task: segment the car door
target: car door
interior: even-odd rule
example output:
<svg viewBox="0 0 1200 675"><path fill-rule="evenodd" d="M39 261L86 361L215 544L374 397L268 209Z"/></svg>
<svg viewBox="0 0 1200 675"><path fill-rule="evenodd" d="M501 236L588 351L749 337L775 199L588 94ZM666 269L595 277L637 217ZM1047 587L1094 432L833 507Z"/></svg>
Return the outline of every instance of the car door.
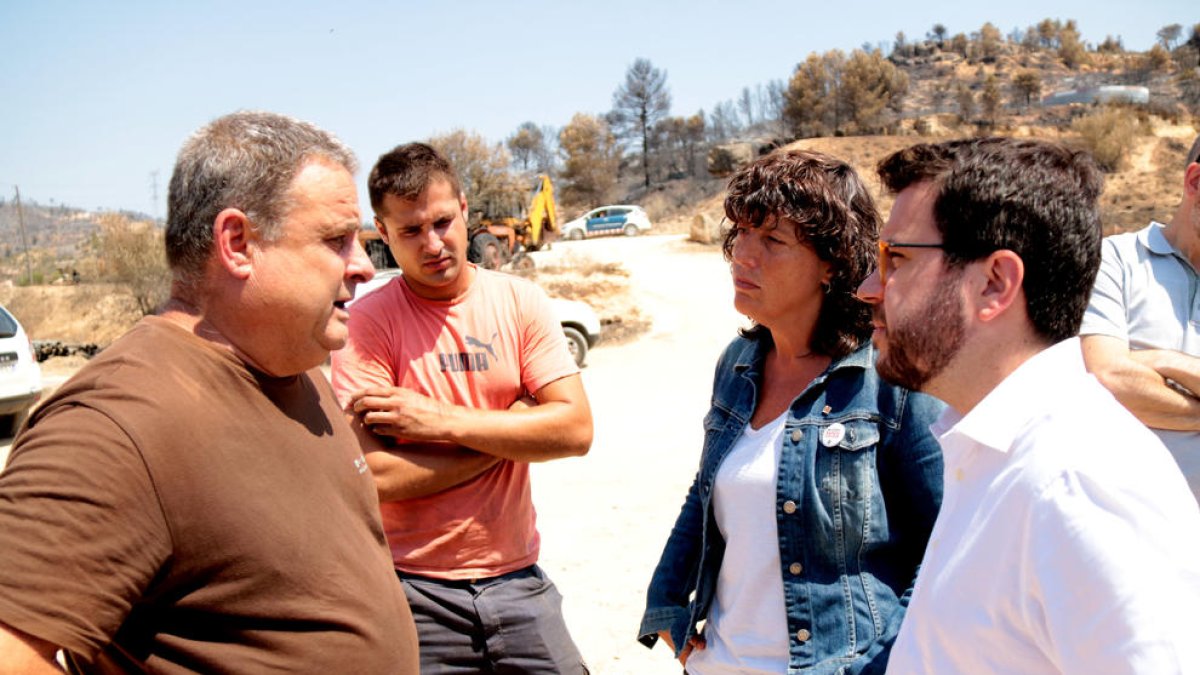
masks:
<svg viewBox="0 0 1200 675"><path fill-rule="evenodd" d="M606 222L609 212L605 209L599 209L587 215L586 226L587 234L602 233L608 228Z"/></svg>
<svg viewBox="0 0 1200 675"><path fill-rule="evenodd" d="M605 231L611 233L621 231L627 220L628 209L620 208L609 208L608 215L605 219Z"/></svg>

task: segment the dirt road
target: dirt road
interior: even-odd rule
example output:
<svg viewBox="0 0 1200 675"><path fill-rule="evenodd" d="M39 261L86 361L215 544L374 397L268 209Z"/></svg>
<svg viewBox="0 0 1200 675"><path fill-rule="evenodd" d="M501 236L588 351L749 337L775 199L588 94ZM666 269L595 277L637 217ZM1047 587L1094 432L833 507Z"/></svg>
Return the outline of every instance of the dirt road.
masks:
<svg viewBox="0 0 1200 675"><path fill-rule="evenodd" d="M595 417L595 440L589 456L534 466L533 488L543 542L541 564L563 592L567 622L594 674L676 675L680 669L662 645L650 651L636 642L646 585L696 469L713 368L717 356L744 320L733 311L728 269L716 247L701 247L684 241L680 234L556 243L553 250L533 254L542 266L569 252L599 261L620 261L629 271L640 311L654 320L650 332L627 344L598 346L589 355L583 377ZM0 466L8 454L10 439L0 440ZM62 376L50 376L51 383L61 383Z"/></svg>
<svg viewBox="0 0 1200 675"><path fill-rule="evenodd" d="M599 260L620 260L628 270L641 307L654 321L651 333L632 343L592 350L583 376L595 419L595 440L589 456L534 466L533 489L543 541L542 564L564 594L566 619L594 674L677 674L681 668L661 645L650 651L636 642L646 585L696 469L715 360L744 320L733 310L728 268L716 247L700 248L673 235L632 238L613 238L556 244L551 252L534 254L547 257L572 250Z"/></svg>

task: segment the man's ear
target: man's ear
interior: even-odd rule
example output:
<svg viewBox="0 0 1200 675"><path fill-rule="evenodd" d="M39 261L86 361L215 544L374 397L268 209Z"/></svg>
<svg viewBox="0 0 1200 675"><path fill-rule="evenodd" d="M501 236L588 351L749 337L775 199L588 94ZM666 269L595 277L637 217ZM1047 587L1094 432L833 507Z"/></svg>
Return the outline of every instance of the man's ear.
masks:
<svg viewBox="0 0 1200 675"><path fill-rule="evenodd" d="M388 228L385 222L381 218L376 215L374 218L374 224L378 233L379 233L381 239L385 244L390 246L390 242Z"/></svg>
<svg viewBox="0 0 1200 675"><path fill-rule="evenodd" d="M1200 193L1200 162L1193 162L1186 167L1184 179L1184 189L1185 199L1191 199L1195 200Z"/></svg>
<svg viewBox="0 0 1200 675"><path fill-rule="evenodd" d="M464 222L469 222L468 211L468 205L467 200L464 193L460 191L459 198L459 204L461 212L463 216Z"/></svg>
<svg viewBox="0 0 1200 675"><path fill-rule="evenodd" d="M249 218L242 211L232 208L227 208L218 213L213 224L213 241L215 258L222 268L238 279L246 279L250 275L252 263L251 247L257 242L258 237Z"/></svg>
<svg viewBox="0 0 1200 675"><path fill-rule="evenodd" d="M979 319L984 322L991 321L1007 312L1024 297L1022 292L1024 275L1024 262L1014 251L1003 249L994 252L983 260L976 263L983 282L980 291L975 299L977 304L976 313Z"/></svg>

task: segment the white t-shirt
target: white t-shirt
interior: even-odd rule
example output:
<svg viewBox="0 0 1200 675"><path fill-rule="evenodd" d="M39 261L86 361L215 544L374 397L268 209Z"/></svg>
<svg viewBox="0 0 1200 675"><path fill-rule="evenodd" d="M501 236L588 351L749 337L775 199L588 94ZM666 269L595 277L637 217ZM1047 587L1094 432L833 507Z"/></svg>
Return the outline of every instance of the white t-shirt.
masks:
<svg viewBox="0 0 1200 675"><path fill-rule="evenodd" d="M746 428L722 463L714 483L713 501L716 523L727 544L717 582L716 594L703 631L707 649L693 651L686 664L687 672L694 675L729 675L776 674L787 672L789 641L775 510L777 476L782 448L782 435L787 417L787 412L759 429Z"/></svg>
<svg viewBox="0 0 1200 675"><path fill-rule="evenodd" d="M964 416L949 408L932 428L945 453L944 496L906 615L889 660L888 673L899 675L932 673L1117 674L1200 673L1200 653L1195 610L1200 604L1200 512L1179 470L1162 444L1085 371L1077 337L1054 345L1024 363Z"/></svg>

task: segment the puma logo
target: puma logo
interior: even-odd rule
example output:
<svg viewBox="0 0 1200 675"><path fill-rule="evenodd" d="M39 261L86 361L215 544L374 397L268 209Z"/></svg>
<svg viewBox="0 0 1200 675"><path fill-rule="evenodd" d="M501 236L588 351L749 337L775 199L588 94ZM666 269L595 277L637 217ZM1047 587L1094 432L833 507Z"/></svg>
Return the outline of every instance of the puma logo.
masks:
<svg viewBox="0 0 1200 675"><path fill-rule="evenodd" d="M490 342L485 343L470 335L465 336L465 341L467 345L478 348L486 349L493 359L497 358L496 354L492 346L498 336L498 332L494 332Z"/></svg>
<svg viewBox="0 0 1200 675"><path fill-rule="evenodd" d="M443 372L460 372L485 371L489 369L488 355L498 361L493 345L498 336L498 332L494 332L490 341L486 343L470 335L466 335L464 341L468 346L487 351L482 352L441 353L438 355L440 367Z"/></svg>

